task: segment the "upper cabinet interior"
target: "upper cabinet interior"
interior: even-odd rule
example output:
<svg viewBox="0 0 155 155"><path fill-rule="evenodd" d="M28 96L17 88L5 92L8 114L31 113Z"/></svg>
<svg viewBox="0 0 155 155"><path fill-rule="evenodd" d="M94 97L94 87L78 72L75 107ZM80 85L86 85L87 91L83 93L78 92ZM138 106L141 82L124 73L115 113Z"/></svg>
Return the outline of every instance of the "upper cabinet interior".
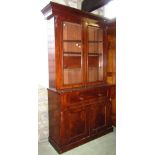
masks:
<svg viewBox="0 0 155 155"><path fill-rule="evenodd" d="M64 21L63 24L63 84L65 85L82 83L83 82L82 65L82 57L83 53L82 44L82 25L80 24L73 23Z"/></svg>

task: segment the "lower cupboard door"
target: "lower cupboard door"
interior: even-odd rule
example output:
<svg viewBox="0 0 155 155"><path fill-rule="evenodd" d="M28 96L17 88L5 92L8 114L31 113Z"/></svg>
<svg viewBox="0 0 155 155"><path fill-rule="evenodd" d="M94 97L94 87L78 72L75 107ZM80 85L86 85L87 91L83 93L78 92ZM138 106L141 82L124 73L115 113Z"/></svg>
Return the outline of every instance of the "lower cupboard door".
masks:
<svg viewBox="0 0 155 155"><path fill-rule="evenodd" d="M104 131L107 127L107 108L106 103L102 102L101 103L97 103L93 105L92 106L90 112L91 110L91 113L90 118L91 116L90 123L90 134L97 134Z"/></svg>
<svg viewBox="0 0 155 155"><path fill-rule="evenodd" d="M89 125L88 113L86 109L82 108L71 108L63 112L62 131L61 129L61 131L63 144L67 144L75 142L87 137L88 135L89 137Z"/></svg>

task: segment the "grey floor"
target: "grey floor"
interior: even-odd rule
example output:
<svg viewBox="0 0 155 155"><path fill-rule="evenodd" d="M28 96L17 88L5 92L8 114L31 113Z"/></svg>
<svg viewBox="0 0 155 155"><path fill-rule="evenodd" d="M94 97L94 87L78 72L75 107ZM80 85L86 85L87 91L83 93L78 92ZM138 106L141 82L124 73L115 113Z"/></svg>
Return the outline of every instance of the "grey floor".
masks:
<svg viewBox="0 0 155 155"><path fill-rule="evenodd" d="M115 155L116 153L116 131L114 127L114 131L99 138L89 142L76 148L66 152L60 155ZM39 143L38 148L38 155L58 155L58 154L52 146L47 142L42 142L44 143Z"/></svg>

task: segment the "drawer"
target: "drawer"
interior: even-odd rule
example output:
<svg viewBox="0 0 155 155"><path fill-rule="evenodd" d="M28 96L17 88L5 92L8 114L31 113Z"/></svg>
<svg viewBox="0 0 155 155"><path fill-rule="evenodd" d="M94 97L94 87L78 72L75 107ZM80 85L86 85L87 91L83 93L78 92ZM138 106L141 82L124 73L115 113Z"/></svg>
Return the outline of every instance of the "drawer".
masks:
<svg viewBox="0 0 155 155"><path fill-rule="evenodd" d="M65 94L64 97L65 105L69 106L72 105L78 105L89 104L104 100L106 96L107 98L108 94L108 89L102 88L96 88L98 89L93 89L83 90L71 92Z"/></svg>
<svg viewBox="0 0 155 155"><path fill-rule="evenodd" d="M85 92L83 92L83 95L88 97L85 97L89 99L88 100L98 99L99 98L106 97L108 94L108 89L105 89L99 88L97 89L89 90Z"/></svg>
<svg viewBox="0 0 155 155"><path fill-rule="evenodd" d="M69 106L70 105L82 104L87 101L86 97L83 93L79 92L73 92L66 95L66 100Z"/></svg>

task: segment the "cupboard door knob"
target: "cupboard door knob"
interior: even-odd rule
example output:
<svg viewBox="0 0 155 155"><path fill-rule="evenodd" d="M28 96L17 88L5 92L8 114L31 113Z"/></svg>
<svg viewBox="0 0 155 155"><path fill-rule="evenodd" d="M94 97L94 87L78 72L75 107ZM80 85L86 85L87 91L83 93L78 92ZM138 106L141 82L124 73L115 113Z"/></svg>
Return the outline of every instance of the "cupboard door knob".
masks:
<svg viewBox="0 0 155 155"><path fill-rule="evenodd" d="M81 101L85 99L83 97L79 97L79 98Z"/></svg>
<svg viewBox="0 0 155 155"><path fill-rule="evenodd" d="M98 93L98 96L102 96L102 94L100 93Z"/></svg>

